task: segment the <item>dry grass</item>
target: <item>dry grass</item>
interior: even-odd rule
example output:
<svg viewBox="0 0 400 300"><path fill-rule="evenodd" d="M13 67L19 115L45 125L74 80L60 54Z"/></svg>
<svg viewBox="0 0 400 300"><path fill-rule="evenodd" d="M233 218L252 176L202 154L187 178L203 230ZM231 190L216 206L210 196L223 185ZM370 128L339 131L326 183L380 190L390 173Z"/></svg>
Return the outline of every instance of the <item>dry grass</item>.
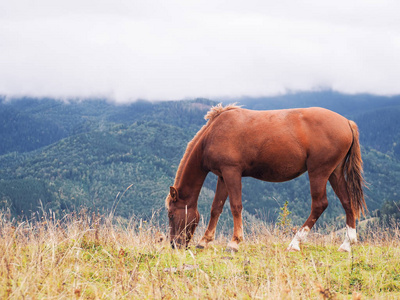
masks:
<svg viewBox="0 0 400 300"><path fill-rule="evenodd" d="M400 299L400 232L396 227L390 234L379 229L362 233L363 240L354 247L353 253L340 253L336 251L342 239L332 234L325 236L317 234L311 235L308 243L304 245L301 253L289 253L284 251L292 236L275 228L264 226L254 226L242 244L239 253L225 253L226 238L220 236L208 249L198 250L193 247L187 250L172 250L165 238L165 231L152 224L133 219L126 223L82 211L75 215L68 215L62 220L57 221L47 216L38 221L13 222L4 214L0 215L0 298L7 299L204 299ZM199 233L205 231L200 227Z"/></svg>

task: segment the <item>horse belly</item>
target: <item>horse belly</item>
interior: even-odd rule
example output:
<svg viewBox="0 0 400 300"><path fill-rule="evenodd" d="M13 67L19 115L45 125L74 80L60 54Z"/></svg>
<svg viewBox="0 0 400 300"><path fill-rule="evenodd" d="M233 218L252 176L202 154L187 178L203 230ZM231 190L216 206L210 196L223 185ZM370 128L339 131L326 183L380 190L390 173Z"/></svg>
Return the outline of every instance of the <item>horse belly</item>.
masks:
<svg viewBox="0 0 400 300"><path fill-rule="evenodd" d="M261 180L271 182L282 182L291 180L303 174L307 169L305 165L301 166L302 167L290 165L283 166L279 168L266 165L267 166L259 166L243 172L243 177L252 177Z"/></svg>
<svg viewBox="0 0 400 300"><path fill-rule="evenodd" d="M268 160L264 161L261 160L253 163L243 170L243 176L253 177L260 180L272 182L281 182L291 180L299 176L307 171L305 159L300 156L295 156L279 158L280 159L270 156Z"/></svg>

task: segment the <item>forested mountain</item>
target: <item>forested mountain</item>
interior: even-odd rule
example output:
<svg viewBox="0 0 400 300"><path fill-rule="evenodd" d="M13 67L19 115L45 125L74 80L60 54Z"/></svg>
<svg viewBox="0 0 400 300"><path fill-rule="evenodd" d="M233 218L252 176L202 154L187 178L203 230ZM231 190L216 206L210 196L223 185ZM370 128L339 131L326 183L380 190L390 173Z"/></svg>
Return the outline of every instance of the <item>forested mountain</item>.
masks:
<svg viewBox="0 0 400 300"><path fill-rule="evenodd" d="M206 99L155 103L140 101L127 105L118 105L102 100L92 100L64 102L51 99L25 99L9 101L0 100L0 204L2 208L9 208L14 215L28 215L42 208L50 209L59 216L83 206L103 212L109 212L115 209L115 213L127 218L133 214L148 218L155 211L160 210L164 216L164 201L187 143L205 122L203 118L208 109L217 103ZM252 99L246 98L236 100L247 108L256 109L271 109L295 107L322 106L336 111L357 122L360 129L365 175L370 188L366 190L368 207L372 211L379 209L385 201L399 201L398 193L400 170L400 97L377 97L369 95L344 95L328 91L324 92L292 94L276 97ZM301 224L307 217L310 210L310 198L307 174L287 183L264 183L251 178L243 178L243 201L246 214L269 220L276 219L279 208L288 200L294 223ZM211 173L207 179L199 200L200 210L207 219L217 179ZM343 222L344 214L339 202L329 188L328 196L330 205L322 218L322 222Z"/></svg>

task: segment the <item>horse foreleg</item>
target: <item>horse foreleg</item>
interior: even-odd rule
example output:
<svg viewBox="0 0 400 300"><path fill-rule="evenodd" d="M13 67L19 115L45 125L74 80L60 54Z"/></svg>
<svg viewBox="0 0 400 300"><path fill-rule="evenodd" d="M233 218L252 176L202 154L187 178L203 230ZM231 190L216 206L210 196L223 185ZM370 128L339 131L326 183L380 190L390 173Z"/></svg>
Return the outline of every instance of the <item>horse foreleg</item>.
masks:
<svg viewBox="0 0 400 300"><path fill-rule="evenodd" d="M342 169L338 169L330 176L329 180L334 191L338 197L341 202L346 214L346 233L345 238L342 245L337 249L340 251L347 252L351 252L351 244L355 243L357 242L356 225L356 220L353 209L352 209L349 195L347 190L345 181Z"/></svg>
<svg viewBox="0 0 400 300"><path fill-rule="evenodd" d="M310 182L310 188L312 200L311 211L310 215L306 221L297 233L289 245L287 249L289 251L300 251L300 243L305 241L309 232L328 205L326 190L327 179L323 179L320 177L315 177L309 174Z"/></svg>
<svg viewBox="0 0 400 300"><path fill-rule="evenodd" d="M310 229L307 225L303 225L301 229L296 233L295 237L294 237L286 250L289 251L300 251L300 243L304 242L305 241L310 230Z"/></svg>
<svg viewBox="0 0 400 300"><path fill-rule="evenodd" d="M231 168L233 169L228 169L223 172L223 176L226 187L228 192L231 211L233 218L234 226L233 235L231 240L227 246L227 251L238 251L238 245L243 239L242 209L242 192L241 173L236 170L237 169Z"/></svg>
<svg viewBox="0 0 400 300"><path fill-rule="evenodd" d="M213 241L215 237L215 233L217 224L224 205L228 196L228 193L224 182L222 177L219 177L217 183L215 195L212 205L211 209L210 218L207 228L204 235L198 243L196 247L199 248L205 248L209 242Z"/></svg>

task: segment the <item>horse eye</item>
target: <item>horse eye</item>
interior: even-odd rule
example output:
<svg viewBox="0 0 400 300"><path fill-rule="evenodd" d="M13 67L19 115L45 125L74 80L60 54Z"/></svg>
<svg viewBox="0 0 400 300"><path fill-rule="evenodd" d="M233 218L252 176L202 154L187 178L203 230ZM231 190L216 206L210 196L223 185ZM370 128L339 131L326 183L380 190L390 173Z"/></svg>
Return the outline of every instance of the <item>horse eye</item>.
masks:
<svg viewBox="0 0 400 300"><path fill-rule="evenodd" d="M168 216L170 220L172 220L174 216L173 214L169 214Z"/></svg>

